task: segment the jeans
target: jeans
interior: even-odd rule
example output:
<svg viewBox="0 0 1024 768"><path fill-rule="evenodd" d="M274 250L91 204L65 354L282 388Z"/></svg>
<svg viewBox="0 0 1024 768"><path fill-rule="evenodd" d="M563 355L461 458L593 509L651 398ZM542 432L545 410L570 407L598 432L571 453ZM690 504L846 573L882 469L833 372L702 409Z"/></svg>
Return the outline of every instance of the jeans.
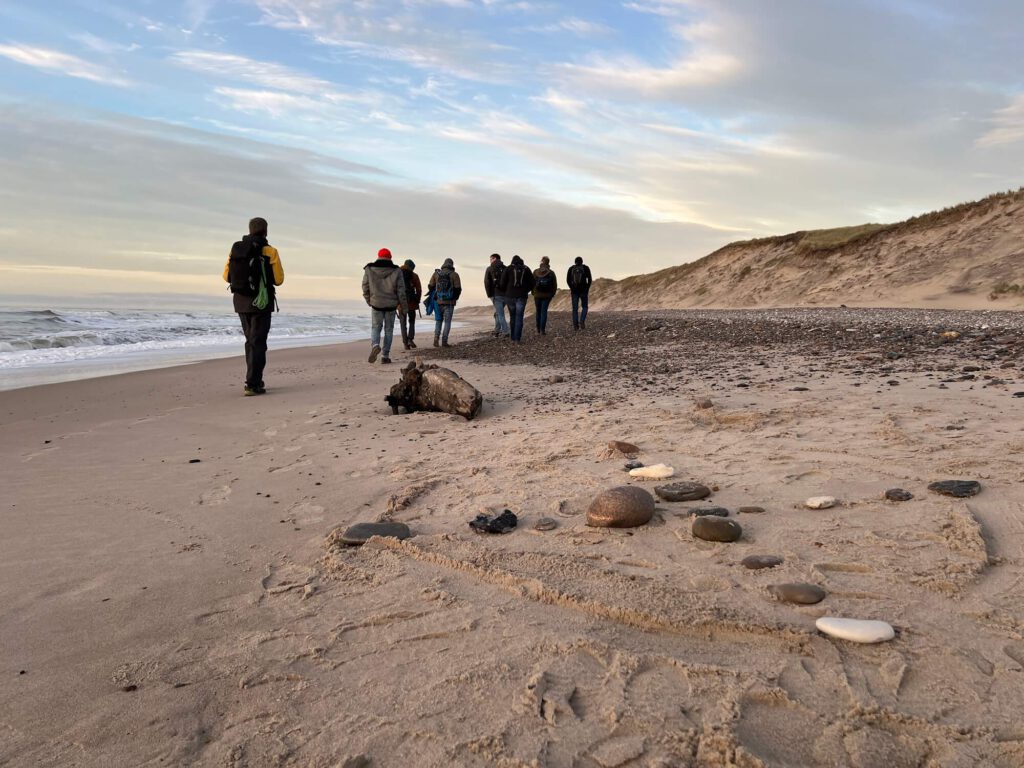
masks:
<svg viewBox="0 0 1024 768"><path fill-rule="evenodd" d="M416 310L408 310L404 313L399 315L399 320L403 343L407 346L414 341L415 331Z"/></svg>
<svg viewBox="0 0 1024 768"><path fill-rule="evenodd" d="M492 298L495 315L495 332L507 336L511 333L508 322L506 318L506 301L504 297L500 296L496 296Z"/></svg>
<svg viewBox="0 0 1024 768"><path fill-rule="evenodd" d="M545 333L549 306L551 301L550 297L545 298L535 297L536 326L539 333Z"/></svg>
<svg viewBox="0 0 1024 768"><path fill-rule="evenodd" d="M246 374L245 385L251 388L264 387L263 374L266 363L267 340L271 326L272 314L270 311L256 312L238 313L246 340L245 344Z"/></svg>
<svg viewBox="0 0 1024 768"><path fill-rule="evenodd" d="M583 293L571 292L572 314L573 324L574 328L578 329L585 326L588 309L588 293ZM582 305L582 313L578 314L579 305Z"/></svg>
<svg viewBox="0 0 1024 768"><path fill-rule="evenodd" d="M520 341L522 336L526 301L526 297L521 298L506 298L512 313L511 336L511 341Z"/></svg>
<svg viewBox="0 0 1024 768"><path fill-rule="evenodd" d="M437 304L435 310L435 338L441 337L442 342L447 343L449 336L455 305L451 304Z"/></svg>
<svg viewBox="0 0 1024 768"><path fill-rule="evenodd" d="M390 351L393 337L393 333L396 314L396 310L384 310L372 309L371 314L371 347L381 346L381 331L383 326L384 336L382 350L382 356L385 358L390 358Z"/></svg>

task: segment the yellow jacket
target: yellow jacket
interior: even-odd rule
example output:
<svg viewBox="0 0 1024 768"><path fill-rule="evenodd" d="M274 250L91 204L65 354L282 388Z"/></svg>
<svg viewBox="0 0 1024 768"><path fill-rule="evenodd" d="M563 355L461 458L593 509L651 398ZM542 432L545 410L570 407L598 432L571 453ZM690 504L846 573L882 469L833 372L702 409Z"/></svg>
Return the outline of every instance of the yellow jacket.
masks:
<svg viewBox="0 0 1024 768"><path fill-rule="evenodd" d="M268 245L263 247L263 255L268 257L273 273L273 281L275 286L283 285L284 279L284 272L277 249L272 246ZM230 252L223 271L223 278L225 282L230 282L229 277Z"/></svg>

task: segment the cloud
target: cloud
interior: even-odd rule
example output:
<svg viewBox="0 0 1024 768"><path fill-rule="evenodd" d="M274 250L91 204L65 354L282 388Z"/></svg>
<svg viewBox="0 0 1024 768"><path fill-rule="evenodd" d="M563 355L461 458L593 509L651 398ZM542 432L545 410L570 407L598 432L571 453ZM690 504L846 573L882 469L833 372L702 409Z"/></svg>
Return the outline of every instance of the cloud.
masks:
<svg viewBox="0 0 1024 768"><path fill-rule="evenodd" d="M983 148L1016 143L1024 142L1024 94L1017 94L1008 105L997 110L989 121L994 127L989 130L977 139L976 145Z"/></svg>
<svg viewBox="0 0 1024 768"><path fill-rule="evenodd" d="M331 83L323 79L302 73L288 67L274 63L257 60L229 53L190 50L175 52L171 58L177 64L188 69L226 79L252 83L262 87L303 94L320 94L333 89Z"/></svg>
<svg viewBox="0 0 1024 768"><path fill-rule="evenodd" d="M127 87L131 85L130 81L116 74L107 68L72 55L48 48L36 47L15 43L13 44L0 44L0 56L19 63L53 74L58 74L116 87Z"/></svg>

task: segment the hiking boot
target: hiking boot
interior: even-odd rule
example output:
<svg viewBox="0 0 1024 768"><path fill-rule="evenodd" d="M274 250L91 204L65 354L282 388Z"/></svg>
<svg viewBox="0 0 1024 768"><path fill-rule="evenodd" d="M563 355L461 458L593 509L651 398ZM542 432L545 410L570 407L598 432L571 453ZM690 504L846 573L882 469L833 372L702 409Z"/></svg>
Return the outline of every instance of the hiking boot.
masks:
<svg viewBox="0 0 1024 768"><path fill-rule="evenodd" d="M403 345L405 350L409 350L411 347L409 343L404 343L404 345Z"/></svg>
<svg viewBox="0 0 1024 768"><path fill-rule="evenodd" d="M261 385L258 386L253 388L255 394L260 395L265 394L266 390L265 386Z"/></svg>
<svg viewBox="0 0 1024 768"><path fill-rule="evenodd" d="M411 339L409 343L409 348L415 349L417 346Z"/></svg>
<svg viewBox="0 0 1024 768"><path fill-rule="evenodd" d="M258 394L257 389L253 388L246 385L243 390L243 396L252 396Z"/></svg>
<svg viewBox="0 0 1024 768"><path fill-rule="evenodd" d="M446 340L441 342L441 346L444 347L449 347L450 345L448 341Z"/></svg>
<svg viewBox="0 0 1024 768"><path fill-rule="evenodd" d="M381 347L378 345L374 345L371 350L368 360L369 363L374 363L381 351Z"/></svg>
<svg viewBox="0 0 1024 768"><path fill-rule="evenodd" d="M382 357L381 360L381 364L389 364L393 361L388 357Z"/></svg>
<svg viewBox="0 0 1024 768"><path fill-rule="evenodd" d="M439 337L435 336L433 342L433 346L435 347L439 347L440 345L439 341Z"/></svg>

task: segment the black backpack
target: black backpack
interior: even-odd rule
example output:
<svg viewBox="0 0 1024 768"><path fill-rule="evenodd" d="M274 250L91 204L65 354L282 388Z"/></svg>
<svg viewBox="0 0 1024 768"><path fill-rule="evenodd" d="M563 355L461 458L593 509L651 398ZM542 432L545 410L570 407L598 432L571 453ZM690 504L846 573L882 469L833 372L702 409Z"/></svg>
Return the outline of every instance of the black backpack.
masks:
<svg viewBox="0 0 1024 768"><path fill-rule="evenodd" d="M511 280L510 282L512 287L522 287L523 283L523 277L528 271L526 267L522 265L513 265L509 268L512 272Z"/></svg>
<svg viewBox="0 0 1024 768"><path fill-rule="evenodd" d="M500 263L496 263L490 267L493 282L493 286L496 290L500 290L500 286L503 275L507 268L507 265Z"/></svg>
<svg viewBox="0 0 1024 768"><path fill-rule="evenodd" d="M263 253L263 242L252 238L245 238L233 244L230 255L228 275L231 292L254 297L259 293L260 283L266 281Z"/></svg>
<svg viewBox="0 0 1024 768"><path fill-rule="evenodd" d="M573 266L570 272L569 284L573 288L583 288L586 284L586 270L584 265L577 264Z"/></svg>
<svg viewBox="0 0 1024 768"><path fill-rule="evenodd" d="M437 270L436 274L435 289L435 299L443 301L451 301L454 297L454 287L451 272L446 270Z"/></svg>
<svg viewBox="0 0 1024 768"><path fill-rule="evenodd" d="M549 270L546 274L536 276L535 288L542 293L547 293L553 290L555 283L554 273Z"/></svg>

